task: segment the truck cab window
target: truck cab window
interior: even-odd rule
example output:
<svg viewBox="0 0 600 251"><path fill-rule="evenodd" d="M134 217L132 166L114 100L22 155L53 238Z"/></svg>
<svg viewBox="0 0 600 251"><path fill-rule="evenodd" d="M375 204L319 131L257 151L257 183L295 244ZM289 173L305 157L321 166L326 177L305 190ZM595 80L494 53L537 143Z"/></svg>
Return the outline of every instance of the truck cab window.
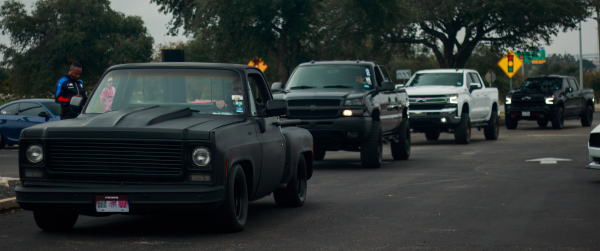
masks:
<svg viewBox="0 0 600 251"><path fill-rule="evenodd" d="M375 66L374 68L375 74L377 81L377 85L381 87L381 83L384 81L383 76L381 72L381 71L378 66Z"/></svg>
<svg viewBox="0 0 600 251"><path fill-rule="evenodd" d="M265 108L266 101L270 98L266 93L266 84L264 80L260 74L249 73L248 76L249 85L249 89L252 95L252 99L250 103L253 103L258 114L262 113Z"/></svg>
<svg viewBox="0 0 600 251"><path fill-rule="evenodd" d="M471 83L477 84L478 87L476 88L478 89L482 88L481 83L476 73L471 73L467 74L470 76Z"/></svg>
<svg viewBox="0 0 600 251"><path fill-rule="evenodd" d="M379 67L382 73L384 81L390 81L391 83L392 79L390 77L390 76L387 70L384 66L380 65Z"/></svg>
<svg viewBox="0 0 600 251"><path fill-rule="evenodd" d="M572 91L577 91L579 90L579 86L575 80L573 79L568 79L569 83L569 86L574 90Z"/></svg>

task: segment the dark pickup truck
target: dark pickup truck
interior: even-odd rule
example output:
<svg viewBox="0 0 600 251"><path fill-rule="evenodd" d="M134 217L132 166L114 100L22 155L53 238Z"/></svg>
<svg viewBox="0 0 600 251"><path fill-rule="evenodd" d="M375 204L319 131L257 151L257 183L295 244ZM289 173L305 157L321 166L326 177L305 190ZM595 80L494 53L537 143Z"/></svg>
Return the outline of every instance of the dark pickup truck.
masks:
<svg viewBox="0 0 600 251"><path fill-rule="evenodd" d="M519 88L507 94L505 105L505 116L507 129L516 129L519 120L535 120L540 127L545 128L550 120L554 129L563 129L565 119L580 119L582 126L587 127L591 126L593 120L594 106L594 91L591 89L582 89L574 77L554 75L548 75L527 78Z"/></svg>
<svg viewBox="0 0 600 251"><path fill-rule="evenodd" d="M38 226L45 230L66 230L73 227L79 215L106 216L113 214L161 214L167 212L189 212L199 216L209 216L216 227L224 231L241 231L246 223L248 212L248 201L260 199L273 193L276 204L286 207L300 207L306 199L307 180L312 176L312 136L307 130L296 127L284 127L297 121L279 121L279 116L287 113L287 102L273 99L266 79L259 69L245 65L198 63L153 63L120 65L109 68L77 118L33 126L22 131L19 143L19 166L22 185L16 189L17 201L24 210L32 210ZM100 96L111 78L116 91L113 100L105 101ZM74 98L69 102L72 106L81 107L81 98Z"/></svg>
<svg viewBox="0 0 600 251"><path fill-rule="evenodd" d="M314 141L315 160L323 160L327 151L336 151L340 150L360 152L362 166L368 168L377 168L381 166L382 158L383 144L390 143L392 156L396 160L405 160L409 158L410 152L410 132L408 117L408 97L405 90L396 90L394 85L385 67L372 62L358 61L333 61L313 62L300 64L294 71L284 89L279 81L274 83L272 89L279 92L274 95L274 99L287 100L289 108L285 117L291 119L301 119L302 123L297 126L308 129L312 133Z"/></svg>

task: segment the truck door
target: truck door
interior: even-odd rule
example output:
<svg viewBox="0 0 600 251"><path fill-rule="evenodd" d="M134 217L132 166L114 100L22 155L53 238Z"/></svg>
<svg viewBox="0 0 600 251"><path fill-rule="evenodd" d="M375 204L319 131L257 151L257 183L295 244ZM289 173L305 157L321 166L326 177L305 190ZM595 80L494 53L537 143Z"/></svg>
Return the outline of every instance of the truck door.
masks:
<svg viewBox="0 0 600 251"><path fill-rule="evenodd" d="M256 132L261 144L261 167L254 170L260 170L259 179L254 181L259 183L256 192L253 196L261 196L269 194L279 185L285 166L286 149L285 140L281 132L280 127L272 124L278 120L278 116L272 117L266 117L266 113L264 113L266 101L273 99L267 87L267 83L261 72L252 69L247 71L248 86L249 92L251 113L256 127ZM264 120L265 132L261 132L259 120Z"/></svg>
<svg viewBox="0 0 600 251"><path fill-rule="evenodd" d="M378 99L380 103L380 119L382 130L386 132L396 129L399 122L399 111L398 98L397 94L395 90L391 91L380 91L378 94ZM375 66L374 70L378 86L380 86L385 81L391 81L387 72L388 71L383 72L380 66Z"/></svg>
<svg viewBox="0 0 600 251"><path fill-rule="evenodd" d="M568 101L567 101L569 106L568 110L568 115L577 115L581 113L583 108L582 101L583 100L582 93L575 79L568 79L569 87L572 88L572 92L570 92L566 94Z"/></svg>
<svg viewBox="0 0 600 251"><path fill-rule="evenodd" d="M476 85L475 89L470 90L472 98L472 104L470 104L471 112L470 116L471 120L477 120L485 118L486 114L485 107L485 98L483 88L481 83L475 73L468 72L465 77L467 78L467 87L471 89L471 85Z"/></svg>

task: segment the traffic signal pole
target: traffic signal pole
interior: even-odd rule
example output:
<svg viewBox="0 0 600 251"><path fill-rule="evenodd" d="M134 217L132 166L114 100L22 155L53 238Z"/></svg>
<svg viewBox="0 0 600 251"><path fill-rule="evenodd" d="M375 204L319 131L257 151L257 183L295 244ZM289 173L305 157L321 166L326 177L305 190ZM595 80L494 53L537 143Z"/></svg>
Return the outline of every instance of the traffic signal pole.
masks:
<svg viewBox="0 0 600 251"><path fill-rule="evenodd" d="M583 86L583 64L582 47L582 33L581 26L581 22L580 20L579 27L579 34L580 52L580 58L579 62L580 72L580 80L579 78L580 90Z"/></svg>

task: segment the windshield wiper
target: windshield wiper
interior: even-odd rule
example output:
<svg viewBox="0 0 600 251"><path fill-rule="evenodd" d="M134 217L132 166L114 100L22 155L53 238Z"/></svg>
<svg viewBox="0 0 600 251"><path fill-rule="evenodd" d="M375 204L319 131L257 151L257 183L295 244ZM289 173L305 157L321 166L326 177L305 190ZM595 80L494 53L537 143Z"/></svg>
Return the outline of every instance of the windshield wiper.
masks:
<svg viewBox="0 0 600 251"><path fill-rule="evenodd" d="M290 88L291 89L306 89L315 88L317 87L311 86L295 86Z"/></svg>
<svg viewBox="0 0 600 251"><path fill-rule="evenodd" d="M322 88L352 88L354 87L343 85L333 85L329 86L325 86Z"/></svg>

